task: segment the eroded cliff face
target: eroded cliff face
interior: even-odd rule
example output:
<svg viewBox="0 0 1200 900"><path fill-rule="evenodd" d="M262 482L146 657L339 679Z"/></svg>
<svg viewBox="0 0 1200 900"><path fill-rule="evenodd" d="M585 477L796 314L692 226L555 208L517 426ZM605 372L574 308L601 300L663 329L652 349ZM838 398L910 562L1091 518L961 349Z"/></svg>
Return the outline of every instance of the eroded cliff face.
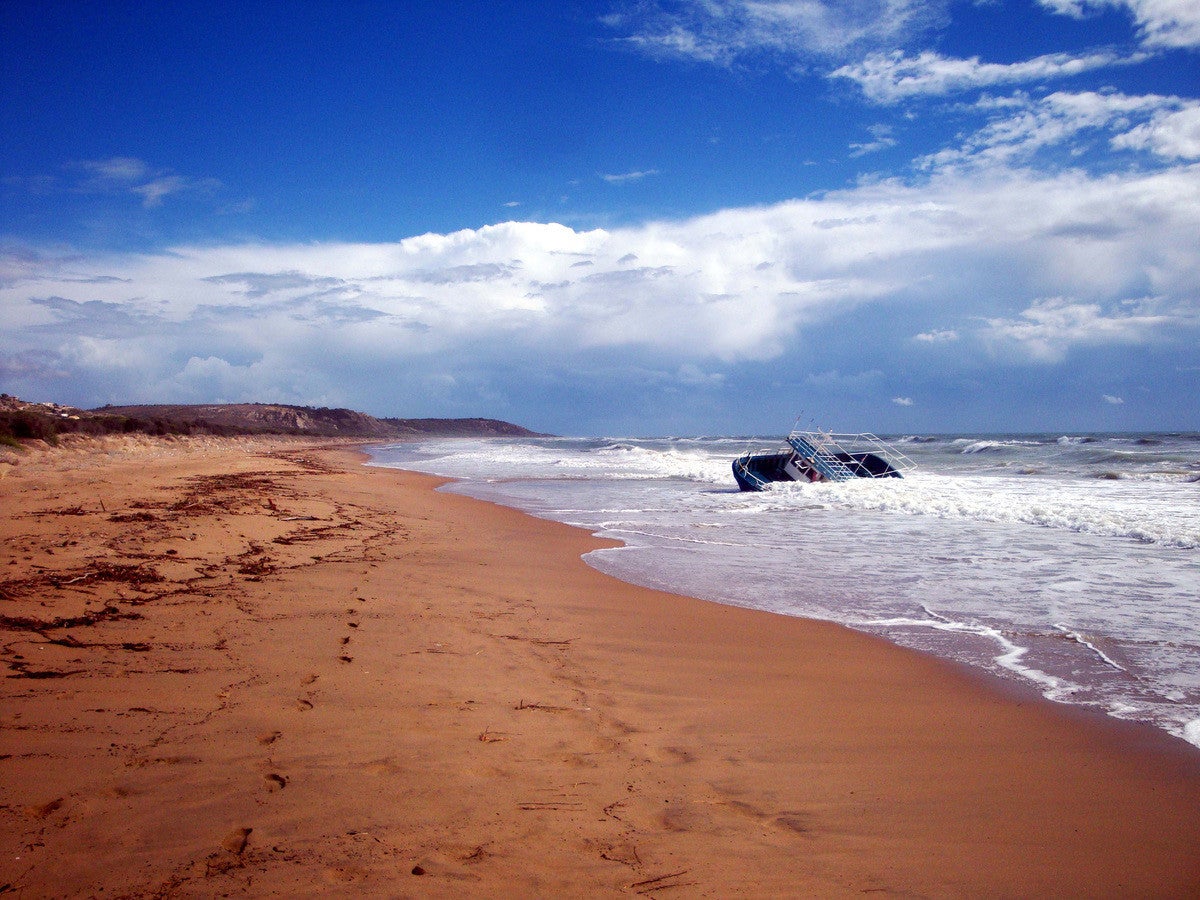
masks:
<svg viewBox="0 0 1200 900"><path fill-rule="evenodd" d="M214 404L186 407L172 407L196 418L254 431L277 431L356 436L387 436L393 433L392 429L382 421L370 415L347 409L314 408L277 404Z"/></svg>

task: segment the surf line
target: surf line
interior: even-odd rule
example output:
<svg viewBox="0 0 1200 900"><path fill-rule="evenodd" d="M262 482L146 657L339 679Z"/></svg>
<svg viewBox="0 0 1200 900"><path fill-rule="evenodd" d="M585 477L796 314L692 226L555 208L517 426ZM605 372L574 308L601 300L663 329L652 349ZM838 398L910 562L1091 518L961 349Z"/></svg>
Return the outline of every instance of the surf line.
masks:
<svg viewBox="0 0 1200 900"><path fill-rule="evenodd" d="M1062 623L1054 623L1053 627L1063 633L1067 638L1091 651L1105 664L1120 672L1127 673L1126 669L1108 656L1096 646L1082 635Z"/></svg>

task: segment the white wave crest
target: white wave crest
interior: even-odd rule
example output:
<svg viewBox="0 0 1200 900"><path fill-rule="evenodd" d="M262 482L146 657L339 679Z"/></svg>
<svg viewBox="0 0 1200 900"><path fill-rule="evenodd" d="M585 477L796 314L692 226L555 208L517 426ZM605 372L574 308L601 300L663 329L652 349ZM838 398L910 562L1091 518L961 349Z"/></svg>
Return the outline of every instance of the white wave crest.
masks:
<svg viewBox="0 0 1200 900"><path fill-rule="evenodd" d="M731 458L686 446L661 448L644 446L624 441L613 441L597 446L588 446L584 443L554 442L542 444L531 442L449 441L422 446L432 455L424 459L410 460L407 465L440 475L488 480L514 478L536 479L589 478L618 479L682 479L708 484L732 485Z"/></svg>
<svg viewBox="0 0 1200 900"><path fill-rule="evenodd" d="M1001 440L985 439L983 440L974 440L954 441L955 444L961 446L960 453L965 454L983 453L1017 447L1036 447L1041 445L1039 441L1019 440Z"/></svg>
<svg viewBox="0 0 1200 900"><path fill-rule="evenodd" d="M771 493L775 508L811 508L816 505L999 524L1029 525L1085 534L1122 538L1184 549L1200 548L1200 507L1188 485L1160 483L1153 495L1142 489L1146 482L1120 481L1051 482L1020 478L940 476L920 471L904 479L856 479L845 483L785 484Z"/></svg>
<svg viewBox="0 0 1200 900"><path fill-rule="evenodd" d="M928 619L895 618L865 621L861 625L874 628L911 627L974 635L991 640L997 644L1001 651L993 658L996 665L1038 685L1044 695L1050 699L1060 700L1078 691L1078 686L1023 663L1023 657L1029 652L1029 648L1017 644L998 629L988 625L950 620L940 614Z"/></svg>
<svg viewBox="0 0 1200 900"><path fill-rule="evenodd" d="M1061 632L1069 639L1089 650L1105 664L1118 671L1124 672L1127 670L1115 661L1084 636L1065 625L1060 623L1055 623L1053 627Z"/></svg>

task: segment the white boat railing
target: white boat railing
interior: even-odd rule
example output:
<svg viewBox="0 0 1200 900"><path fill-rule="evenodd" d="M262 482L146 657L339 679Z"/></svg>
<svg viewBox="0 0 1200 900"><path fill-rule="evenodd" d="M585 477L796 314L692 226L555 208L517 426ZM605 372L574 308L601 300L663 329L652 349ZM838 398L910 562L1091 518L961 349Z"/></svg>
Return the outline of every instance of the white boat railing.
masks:
<svg viewBox="0 0 1200 900"><path fill-rule="evenodd" d="M851 454L872 453L886 460L897 472L906 473L914 470L918 467L907 455L872 433L837 433L822 431L793 430L786 441L803 456L811 456L801 449L807 444L815 452L811 455L818 470L832 480L846 480L851 474L838 459L837 454Z"/></svg>

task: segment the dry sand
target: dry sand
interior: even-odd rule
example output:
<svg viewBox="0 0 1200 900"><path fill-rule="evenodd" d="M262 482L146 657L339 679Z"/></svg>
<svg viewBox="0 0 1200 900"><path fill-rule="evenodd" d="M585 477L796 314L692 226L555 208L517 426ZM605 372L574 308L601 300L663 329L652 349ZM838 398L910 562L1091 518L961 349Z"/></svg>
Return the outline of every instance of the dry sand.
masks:
<svg viewBox="0 0 1200 900"><path fill-rule="evenodd" d="M356 452L277 441L106 441L27 456L0 478L0 605L4 668L0 696L0 893L33 896L833 896L869 893L929 896L1197 896L1200 892L1200 752L1164 735L999 691L957 668L833 626L716 605L630 586L588 569L579 556L602 543L579 531L433 489L435 479L362 467Z"/></svg>

